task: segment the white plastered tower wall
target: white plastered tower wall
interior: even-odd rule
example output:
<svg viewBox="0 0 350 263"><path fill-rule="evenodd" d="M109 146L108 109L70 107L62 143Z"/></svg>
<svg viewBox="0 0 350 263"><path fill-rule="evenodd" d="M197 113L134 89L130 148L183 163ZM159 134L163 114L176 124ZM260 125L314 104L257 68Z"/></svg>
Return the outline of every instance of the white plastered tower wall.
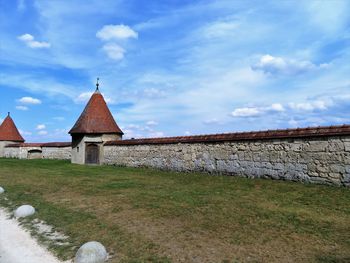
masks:
<svg viewBox="0 0 350 263"><path fill-rule="evenodd" d="M86 162L86 145L89 144L94 144L98 145L99 149L99 163L102 164L104 163L104 154L103 148L104 144L108 141L120 140L122 139L122 135L118 134L86 134L82 135L76 135L72 136L72 155L71 162L75 164L85 164Z"/></svg>
<svg viewBox="0 0 350 263"><path fill-rule="evenodd" d="M5 148L7 145L15 143L16 142L8 141L0 141L0 157L5 157Z"/></svg>

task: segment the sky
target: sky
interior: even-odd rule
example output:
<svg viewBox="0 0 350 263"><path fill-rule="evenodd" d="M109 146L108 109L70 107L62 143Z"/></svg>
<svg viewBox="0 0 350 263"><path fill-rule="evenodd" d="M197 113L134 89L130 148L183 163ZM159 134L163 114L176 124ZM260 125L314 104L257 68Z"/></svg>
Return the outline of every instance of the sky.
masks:
<svg viewBox="0 0 350 263"><path fill-rule="evenodd" d="M186 0L102 0L0 0L0 122L9 112L27 142L70 141L69 130L74 124L95 88L96 78L100 77L100 88L115 119L127 138L175 136L316 126L350 124L350 1L332 0L258 1L218 0L214 1Z"/></svg>

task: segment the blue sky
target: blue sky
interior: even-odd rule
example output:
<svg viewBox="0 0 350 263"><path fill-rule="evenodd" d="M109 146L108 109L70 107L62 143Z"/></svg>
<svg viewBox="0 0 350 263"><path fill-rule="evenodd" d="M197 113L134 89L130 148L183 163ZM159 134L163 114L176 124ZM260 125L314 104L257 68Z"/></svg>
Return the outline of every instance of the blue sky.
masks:
<svg viewBox="0 0 350 263"><path fill-rule="evenodd" d="M0 0L0 121L10 112L26 141L69 141L71 137L67 133L79 116L95 86L96 77L100 77L100 87L118 124L125 133L125 138L185 135L343 124L350 122L350 1L325 0L285 1L203 1L85 0L64 1L60 0Z"/></svg>

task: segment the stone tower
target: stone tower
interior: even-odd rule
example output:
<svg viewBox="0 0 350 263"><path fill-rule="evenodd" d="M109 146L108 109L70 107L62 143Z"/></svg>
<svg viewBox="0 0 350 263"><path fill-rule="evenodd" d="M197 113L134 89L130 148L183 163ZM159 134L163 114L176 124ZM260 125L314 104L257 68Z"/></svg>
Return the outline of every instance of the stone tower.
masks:
<svg viewBox="0 0 350 263"><path fill-rule="evenodd" d="M4 157L4 149L6 145L16 143L21 143L25 141L19 132L14 122L10 116L9 112L8 115L0 126L0 157Z"/></svg>
<svg viewBox="0 0 350 263"><path fill-rule="evenodd" d="M102 95L99 90L99 85L97 81L96 90L91 97L84 110L75 124L69 132L72 137L72 163L81 164L102 164L104 159L103 152L103 146L105 142L109 141L122 139L123 133L115 121Z"/></svg>

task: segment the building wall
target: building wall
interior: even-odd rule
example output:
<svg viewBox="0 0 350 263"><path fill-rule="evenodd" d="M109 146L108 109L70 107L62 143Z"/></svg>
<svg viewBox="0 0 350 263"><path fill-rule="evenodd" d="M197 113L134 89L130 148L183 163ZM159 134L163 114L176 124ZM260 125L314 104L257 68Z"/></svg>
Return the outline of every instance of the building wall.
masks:
<svg viewBox="0 0 350 263"><path fill-rule="evenodd" d="M4 154L3 156L7 158L20 158L20 148L18 147L8 147L4 148Z"/></svg>
<svg viewBox="0 0 350 263"><path fill-rule="evenodd" d="M11 142L5 141L0 141L0 157L4 157L5 146Z"/></svg>
<svg viewBox="0 0 350 263"><path fill-rule="evenodd" d="M255 178L266 178L341 185L350 186L350 136L332 137L326 137L295 139L277 139L212 143L189 143L167 144L133 145L104 145L104 163L110 165L118 165L136 167L150 167L178 171L202 171L212 173L218 173Z"/></svg>
<svg viewBox="0 0 350 263"><path fill-rule="evenodd" d="M117 134L89 134L85 135L79 136L76 135L72 137L72 155L71 159L72 163L79 164L85 164L85 158L86 144L89 143L96 143L100 148L100 158L99 156L100 163L104 163L104 157L103 144L108 141L120 140L121 136Z"/></svg>
<svg viewBox="0 0 350 263"><path fill-rule="evenodd" d="M100 135L87 135L76 138L73 138L72 145L72 155L71 162L77 164L85 164L85 157L86 143L95 143L99 145L102 145L103 141L102 140L102 136ZM100 154L102 152L101 148L100 150ZM101 161L101 156L100 159Z"/></svg>

